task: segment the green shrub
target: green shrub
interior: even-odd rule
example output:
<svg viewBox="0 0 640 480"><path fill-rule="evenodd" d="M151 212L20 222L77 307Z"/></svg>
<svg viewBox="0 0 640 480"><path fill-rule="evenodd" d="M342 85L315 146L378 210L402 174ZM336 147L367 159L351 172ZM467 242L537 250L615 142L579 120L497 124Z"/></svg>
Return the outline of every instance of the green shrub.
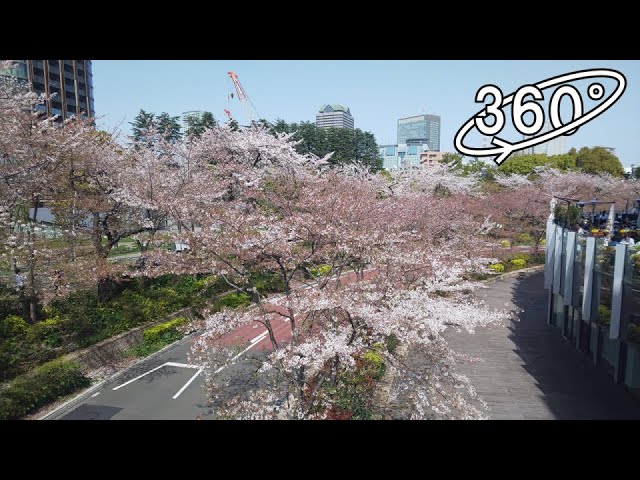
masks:
<svg viewBox="0 0 640 480"><path fill-rule="evenodd" d="M53 307L61 314L59 316L67 318L67 327L73 338L79 345L84 346L84 340L96 335L100 330L100 326L94 323L94 313L98 306L98 301L95 293L85 290L74 292L64 299L54 300Z"/></svg>
<svg viewBox="0 0 640 480"><path fill-rule="evenodd" d="M261 294L276 293L284 291L284 283L280 275L273 273L253 273L251 276L251 282L257 289Z"/></svg>
<svg viewBox="0 0 640 480"><path fill-rule="evenodd" d="M16 290L1 282L0 283L0 318L4 318L11 315L22 315L22 306Z"/></svg>
<svg viewBox="0 0 640 480"><path fill-rule="evenodd" d="M528 245L532 243L533 243L533 237L528 233L521 233L516 236L516 241L520 243Z"/></svg>
<svg viewBox="0 0 640 480"><path fill-rule="evenodd" d="M494 263L496 264L492 264L487 267L496 273L500 273L504 272L505 267L504 266L502 263Z"/></svg>
<svg viewBox="0 0 640 480"><path fill-rule="evenodd" d="M541 239L539 243L541 246L545 246L546 244L546 239L542 238L544 239Z"/></svg>
<svg viewBox="0 0 640 480"><path fill-rule="evenodd" d="M314 277L319 277L324 276L328 274L332 271L332 266L328 264L324 264L309 268L309 273Z"/></svg>
<svg viewBox="0 0 640 480"><path fill-rule="evenodd" d="M360 420L372 419L374 414L373 396L376 384L384 375L385 369L384 359L377 351L371 350L356 358L356 370L341 373L336 388L328 391L335 397L335 403L329 413L330 418L336 418ZM380 343L380 348L384 347Z"/></svg>
<svg viewBox="0 0 640 480"><path fill-rule="evenodd" d="M143 335L144 341L148 343L153 343L160 340L176 340L182 337L182 333L177 328L187 323L187 319L183 317L179 317L160 324L151 328L144 330Z"/></svg>
<svg viewBox="0 0 640 480"><path fill-rule="evenodd" d="M77 363L58 359L37 367L30 372L13 380L9 385L0 392L0 419L15 419L23 416L62 396L72 393L81 388L88 386L90 382L82 373Z"/></svg>
<svg viewBox="0 0 640 480"><path fill-rule="evenodd" d="M24 371L26 362L30 360L34 352L30 334L30 325L22 318L14 315L10 315L0 321L0 380L5 380L14 376Z"/></svg>
<svg viewBox="0 0 640 480"><path fill-rule="evenodd" d="M385 366L383 357L378 353L374 351L368 351L362 356L362 360L363 364L361 368L361 373L374 379L375 380L380 380L384 374L385 370Z"/></svg>
<svg viewBox="0 0 640 480"><path fill-rule="evenodd" d="M179 327L187 323L187 319L183 317L179 317L143 331L143 342L132 349L131 353L136 356L141 357L147 356L180 339L184 336Z"/></svg>
<svg viewBox="0 0 640 480"><path fill-rule="evenodd" d="M511 243L507 240L502 240L498 243L503 247L510 247L511 245Z"/></svg>
<svg viewBox="0 0 640 480"><path fill-rule="evenodd" d="M610 324L611 315L611 311L606 305L600 304L598 308L598 322L606 326Z"/></svg>
<svg viewBox="0 0 640 480"><path fill-rule="evenodd" d="M61 346L64 336L66 326L64 320L58 315L47 319L34 325L31 329L31 334L36 342L43 344L47 347L54 348Z"/></svg>
<svg viewBox="0 0 640 480"><path fill-rule="evenodd" d="M240 293L232 292L225 295L216 301L214 305L214 310L221 310L226 307L229 308L237 308L243 306L249 305L251 302L249 298L245 293Z"/></svg>
<svg viewBox="0 0 640 480"><path fill-rule="evenodd" d="M394 353L400 343L396 335L392 334L388 335L385 340L387 351L390 353Z"/></svg>
<svg viewBox="0 0 640 480"><path fill-rule="evenodd" d="M513 255L512 254L511 259L521 259L528 263L531 256L530 254L524 253L517 253Z"/></svg>
<svg viewBox="0 0 640 480"><path fill-rule="evenodd" d="M526 265L526 261L523 259L518 258L510 260L510 264L516 269L524 268Z"/></svg>
<svg viewBox="0 0 640 480"><path fill-rule="evenodd" d="M9 315L0 321L0 338L13 338L27 335L29 331L29 325L23 318L16 315Z"/></svg>

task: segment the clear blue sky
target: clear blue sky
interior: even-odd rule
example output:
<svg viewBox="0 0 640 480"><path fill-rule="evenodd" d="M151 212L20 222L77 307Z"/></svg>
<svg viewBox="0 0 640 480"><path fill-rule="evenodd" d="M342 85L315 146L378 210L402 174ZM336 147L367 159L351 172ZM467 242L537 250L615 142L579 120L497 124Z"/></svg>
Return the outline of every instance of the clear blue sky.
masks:
<svg viewBox="0 0 640 480"><path fill-rule="evenodd" d="M522 85L536 83L550 77L588 68L611 68L621 71L627 77L627 90L617 103L601 116L581 127L579 131L565 140L567 147L576 147L601 145L616 148L616 153L624 165L640 165L640 61L346 61L265 61L174 61L117 61L95 60L93 64L95 104L100 127L110 130L118 126L125 134L129 134L129 123L140 109L177 115L190 110L208 110L224 122L228 99L228 71L235 71L261 117L271 120L281 118L289 122L314 121L317 110L323 103L341 103L351 108L357 128L374 133L379 144L396 142L397 118L424 113L434 113L441 116L441 151L454 151L453 138L459 127L481 108L474 100L475 93L482 85L491 83L500 87L506 96ZM235 98L231 104L231 113L243 123L246 117ZM562 118L568 119L569 100L564 100ZM481 146L470 137L467 145ZM606 89L615 84L602 82Z"/></svg>

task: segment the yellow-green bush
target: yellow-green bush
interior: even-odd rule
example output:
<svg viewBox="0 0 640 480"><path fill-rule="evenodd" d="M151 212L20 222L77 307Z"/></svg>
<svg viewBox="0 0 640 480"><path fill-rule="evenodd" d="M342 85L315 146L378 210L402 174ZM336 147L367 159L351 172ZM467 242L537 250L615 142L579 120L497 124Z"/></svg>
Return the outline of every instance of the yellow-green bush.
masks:
<svg viewBox="0 0 640 480"><path fill-rule="evenodd" d="M318 277L327 275L328 274L332 271L332 266L328 264L323 264L318 266L310 268L309 270L310 274L314 277Z"/></svg>
<svg viewBox="0 0 640 480"><path fill-rule="evenodd" d="M362 357L363 366L362 366L364 375L368 375L375 380L379 380L383 375L385 371L385 366L383 357L375 351L367 351Z"/></svg>
<svg viewBox="0 0 640 480"><path fill-rule="evenodd" d="M499 242L502 247L510 247L511 245L511 243L507 240L502 240Z"/></svg>
<svg viewBox="0 0 640 480"><path fill-rule="evenodd" d="M519 243L530 244L533 242L533 237L528 233L521 233L516 236L516 239Z"/></svg>
<svg viewBox="0 0 640 480"><path fill-rule="evenodd" d="M526 260L519 258L515 258L511 260L510 259L510 263L515 269L524 268L526 265Z"/></svg>
<svg viewBox="0 0 640 480"><path fill-rule="evenodd" d="M154 343L159 341L176 340L182 337L182 333L180 332L178 327L184 325L187 321L187 319L183 317L177 317L177 318L167 321L143 331L143 338L146 343Z"/></svg>
<svg viewBox="0 0 640 480"><path fill-rule="evenodd" d="M500 273L504 272L505 267L504 266L502 263L496 263L495 264L491 264L488 268L496 273Z"/></svg>

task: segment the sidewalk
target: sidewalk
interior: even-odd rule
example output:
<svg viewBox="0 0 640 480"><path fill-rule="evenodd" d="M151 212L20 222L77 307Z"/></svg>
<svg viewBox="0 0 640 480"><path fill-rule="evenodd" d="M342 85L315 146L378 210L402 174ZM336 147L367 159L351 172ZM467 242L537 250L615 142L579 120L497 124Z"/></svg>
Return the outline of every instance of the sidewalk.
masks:
<svg viewBox="0 0 640 480"><path fill-rule="evenodd" d="M509 325L477 329L475 334L449 332L446 337L454 350L483 360L479 362L458 365L458 370L468 376L480 396L490 407L489 416L494 419L640 419L640 402L634 401L625 390L593 365L588 357L576 350L552 327L546 323L547 291L543 287L543 272L498 279L475 293L492 308L517 308L524 311L518 315L518 321L510 321Z"/></svg>

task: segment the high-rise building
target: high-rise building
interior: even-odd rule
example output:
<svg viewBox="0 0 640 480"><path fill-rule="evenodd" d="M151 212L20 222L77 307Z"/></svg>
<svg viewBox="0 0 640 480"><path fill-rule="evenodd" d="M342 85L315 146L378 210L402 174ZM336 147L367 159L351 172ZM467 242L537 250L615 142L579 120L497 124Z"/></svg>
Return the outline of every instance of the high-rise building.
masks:
<svg viewBox="0 0 640 480"><path fill-rule="evenodd" d="M15 60L16 66L7 73L26 81L30 90L38 94L55 95L43 105L37 106L39 110L46 111L48 115L57 115L63 120L74 115L78 116L83 115L90 117L95 117L92 68L90 60Z"/></svg>
<svg viewBox="0 0 640 480"><path fill-rule="evenodd" d="M397 141L398 145L404 144L409 145L420 145L427 144L432 151L440 151L440 116L429 114L420 115L398 119L397 136Z"/></svg>
<svg viewBox="0 0 640 480"><path fill-rule="evenodd" d="M319 110L316 116L316 125L320 128L328 128L332 127L337 128L343 128L354 129L354 119L349 108L339 104L333 104L329 105L322 105Z"/></svg>

